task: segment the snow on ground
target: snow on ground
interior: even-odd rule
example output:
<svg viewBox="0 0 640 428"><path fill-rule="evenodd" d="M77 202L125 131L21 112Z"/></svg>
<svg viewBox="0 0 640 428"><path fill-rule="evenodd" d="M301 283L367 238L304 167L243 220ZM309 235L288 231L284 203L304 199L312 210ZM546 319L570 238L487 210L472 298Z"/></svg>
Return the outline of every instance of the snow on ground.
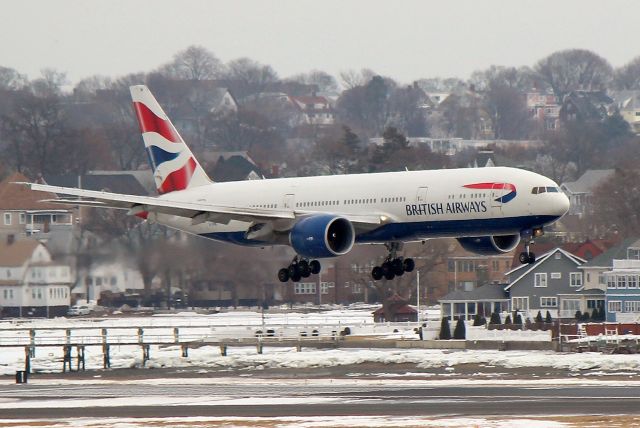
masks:
<svg viewBox="0 0 640 428"><path fill-rule="evenodd" d="M189 350L189 357L183 358L178 346L152 346L147 367L198 367L235 370L261 370L275 368L331 367L366 363L397 364L413 364L419 369L454 367L461 364L478 364L488 366L509 368L528 367L545 367L576 372L587 370L604 373L636 373L640 371L640 358L633 355L604 355L596 353L564 354L554 352L473 350L460 351L413 349L347 349L317 350L305 347L301 353L291 348L266 347L263 354L257 354L255 347L229 347L227 356L221 357L219 347L207 346ZM256 332L272 329L277 337L299 337L302 332L309 336L315 329L320 336L329 336L349 326L353 335L411 340L419 340L414 331L416 323L379 324L373 322L371 306L361 309L337 309L311 313L291 312L268 313L262 314L257 311L239 310L210 315L198 315L191 312L160 316L87 319L15 320L0 322L0 344L15 341L18 337L28 345L29 335L27 330L15 331L11 328L72 328L72 337L85 334L85 343L101 343L100 333L102 328L118 327L108 331L109 343L137 339L138 327L145 327L144 337L154 336L167 342L174 341L174 327L178 327L180 336L191 340L248 337L255 337ZM467 338L473 340L550 340L549 332L489 331L482 327L467 327ZM36 372L59 372L62 368L62 347L39 347L31 363ZM111 345L111 368L142 367L142 352L140 346ZM0 375L11 375L24 368L24 347L0 348ZM88 346L85 351L87 370L103 367L101 346ZM64 330L37 330L36 341L58 341L66 335ZM427 338L438 330L430 320L431 329L426 330Z"/></svg>

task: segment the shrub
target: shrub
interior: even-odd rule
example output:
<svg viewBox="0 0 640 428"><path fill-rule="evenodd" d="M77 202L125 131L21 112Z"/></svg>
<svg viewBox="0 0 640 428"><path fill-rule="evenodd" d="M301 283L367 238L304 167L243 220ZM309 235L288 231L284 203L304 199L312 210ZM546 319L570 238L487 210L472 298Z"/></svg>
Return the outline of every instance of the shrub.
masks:
<svg viewBox="0 0 640 428"><path fill-rule="evenodd" d="M473 326L484 326L486 323L486 319L479 314L476 314L474 318Z"/></svg>
<svg viewBox="0 0 640 428"><path fill-rule="evenodd" d="M454 330L454 334L453 338L456 339L464 340L466 337L466 329L464 320L460 317L457 322Z"/></svg>
<svg viewBox="0 0 640 428"><path fill-rule="evenodd" d="M535 318L535 322L537 323L541 323L543 322L543 318L541 312L542 311L538 311L538 312Z"/></svg>
<svg viewBox="0 0 640 428"><path fill-rule="evenodd" d="M451 334L450 330L449 321L447 318L443 318L441 322L441 326L439 335L439 339L442 340L447 340L451 339Z"/></svg>
<svg viewBox="0 0 640 428"><path fill-rule="evenodd" d="M505 317L504 325L510 325L512 324L512 320L510 315L507 315L506 319Z"/></svg>
<svg viewBox="0 0 640 428"><path fill-rule="evenodd" d="M519 314L517 311L514 317L514 324L520 326L522 326L523 322L520 312Z"/></svg>
<svg viewBox="0 0 640 428"><path fill-rule="evenodd" d="M591 315L591 319L594 321L595 321L599 320L599 312L597 308L594 308Z"/></svg>
<svg viewBox="0 0 640 428"><path fill-rule="evenodd" d="M549 311L547 309L545 319L545 323L552 323L553 321L553 320Z"/></svg>
<svg viewBox="0 0 640 428"><path fill-rule="evenodd" d="M493 312L491 315L489 323L492 324L501 324L501 321L500 316L497 312Z"/></svg>

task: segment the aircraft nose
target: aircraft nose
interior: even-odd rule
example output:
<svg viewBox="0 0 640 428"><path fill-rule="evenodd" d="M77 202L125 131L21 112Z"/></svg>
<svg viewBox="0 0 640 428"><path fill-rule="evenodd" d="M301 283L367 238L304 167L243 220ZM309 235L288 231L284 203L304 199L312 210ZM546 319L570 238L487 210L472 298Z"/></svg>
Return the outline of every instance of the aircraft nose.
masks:
<svg viewBox="0 0 640 428"><path fill-rule="evenodd" d="M562 216L563 215L567 213L570 207L570 203L569 199L564 193L560 193L559 196L557 204L558 215Z"/></svg>

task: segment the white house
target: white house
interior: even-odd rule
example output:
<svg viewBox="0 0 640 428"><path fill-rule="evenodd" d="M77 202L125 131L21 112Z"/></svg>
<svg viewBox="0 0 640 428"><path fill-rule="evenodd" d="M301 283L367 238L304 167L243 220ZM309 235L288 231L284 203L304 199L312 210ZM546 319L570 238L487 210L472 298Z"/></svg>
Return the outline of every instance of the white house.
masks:
<svg viewBox="0 0 640 428"><path fill-rule="evenodd" d="M70 305L70 287L72 282L70 266L54 262L46 246L38 241L29 239L15 241L14 235L8 235L7 239L0 244L0 316L5 317L36 316L41 317L51 317L65 315Z"/></svg>

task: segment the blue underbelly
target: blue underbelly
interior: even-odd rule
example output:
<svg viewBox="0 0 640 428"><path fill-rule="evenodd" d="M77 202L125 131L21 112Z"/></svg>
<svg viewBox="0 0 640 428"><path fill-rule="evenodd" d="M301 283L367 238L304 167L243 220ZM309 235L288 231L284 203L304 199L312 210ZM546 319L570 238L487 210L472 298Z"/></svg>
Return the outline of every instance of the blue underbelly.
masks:
<svg viewBox="0 0 640 428"><path fill-rule="evenodd" d="M495 218L490 219L456 220L417 222L388 224L356 236L356 243L368 243L398 241L407 241L443 237L482 236L518 233L522 230L540 227L557 220L557 216L523 216L519 217ZM201 234L200 236L215 240L247 246L264 246L275 245L271 242L245 239L245 231L235 231Z"/></svg>

